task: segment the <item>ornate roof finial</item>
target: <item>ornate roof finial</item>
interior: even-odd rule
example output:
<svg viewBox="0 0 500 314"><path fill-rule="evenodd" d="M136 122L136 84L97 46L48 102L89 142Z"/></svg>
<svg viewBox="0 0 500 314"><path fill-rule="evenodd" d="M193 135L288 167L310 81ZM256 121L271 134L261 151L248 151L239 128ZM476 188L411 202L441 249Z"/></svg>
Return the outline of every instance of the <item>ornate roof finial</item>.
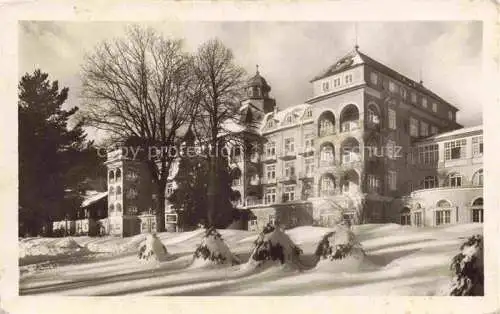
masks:
<svg viewBox="0 0 500 314"><path fill-rule="evenodd" d="M355 49L357 52L359 48L358 41L358 23L355 23L354 27L355 25Z"/></svg>
<svg viewBox="0 0 500 314"><path fill-rule="evenodd" d="M259 66L257 63L256 68L256 74L260 74L259 71Z"/></svg>

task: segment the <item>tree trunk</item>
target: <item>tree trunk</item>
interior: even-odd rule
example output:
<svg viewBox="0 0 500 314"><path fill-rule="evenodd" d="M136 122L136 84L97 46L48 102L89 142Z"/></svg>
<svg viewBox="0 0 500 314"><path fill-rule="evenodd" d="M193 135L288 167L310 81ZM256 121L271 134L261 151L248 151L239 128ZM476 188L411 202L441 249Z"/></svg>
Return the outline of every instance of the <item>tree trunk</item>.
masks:
<svg viewBox="0 0 500 314"><path fill-rule="evenodd" d="M215 156L210 156L209 181L207 194L208 202L207 215L208 221L206 225L207 228L212 227L215 223L214 219L215 213L216 187L217 180L216 177Z"/></svg>
<svg viewBox="0 0 500 314"><path fill-rule="evenodd" d="M165 192L166 184L159 184L158 199L158 207L156 211L157 232L164 232L165 230L165 213L166 201Z"/></svg>

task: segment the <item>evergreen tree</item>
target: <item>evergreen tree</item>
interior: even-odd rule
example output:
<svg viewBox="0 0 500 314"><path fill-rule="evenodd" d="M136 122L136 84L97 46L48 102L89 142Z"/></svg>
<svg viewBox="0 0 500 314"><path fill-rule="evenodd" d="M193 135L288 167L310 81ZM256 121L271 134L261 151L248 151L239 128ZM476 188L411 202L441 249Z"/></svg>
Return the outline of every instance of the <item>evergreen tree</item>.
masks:
<svg viewBox="0 0 500 314"><path fill-rule="evenodd" d="M92 153L85 141L85 135L81 123L77 123L73 128L68 129L68 120L77 112L78 108L74 107L68 110L62 108L68 96L68 88L59 89L59 85L57 81L50 82L47 74L37 70L32 74L26 74L21 78L18 88L19 98L18 103L19 125L19 232L22 236L27 233L37 234L54 219L60 219L71 213L81 200L77 188L81 176L68 176L68 170L72 168L81 157L81 151Z"/></svg>

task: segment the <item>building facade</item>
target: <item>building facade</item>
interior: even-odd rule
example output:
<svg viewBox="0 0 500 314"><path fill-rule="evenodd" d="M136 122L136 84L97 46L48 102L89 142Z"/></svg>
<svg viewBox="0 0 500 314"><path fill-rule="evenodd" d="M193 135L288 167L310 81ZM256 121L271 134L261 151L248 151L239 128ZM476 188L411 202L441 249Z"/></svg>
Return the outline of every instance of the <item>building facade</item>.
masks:
<svg viewBox="0 0 500 314"><path fill-rule="evenodd" d="M227 131L241 134L244 140L229 158L234 189L239 192L240 198L234 206L252 211L254 216L248 223L248 230L260 230L268 223L291 227L310 224L330 226L346 218L355 224L393 222L422 226L433 226L450 223L483 222L482 127L464 128L456 121L457 108L434 93L420 82L415 82L362 53L357 47L310 81L314 95L304 103L279 110L274 99L270 97L271 87L258 71L247 83L240 110L240 123L228 122ZM142 163L128 159L119 150L108 155L108 204L109 233L124 236L156 230L155 201L159 192L153 189L147 168ZM168 231L176 230L176 216L167 207L165 222ZM175 188L175 164L166 191L160 192L169 195Z"/></svg>

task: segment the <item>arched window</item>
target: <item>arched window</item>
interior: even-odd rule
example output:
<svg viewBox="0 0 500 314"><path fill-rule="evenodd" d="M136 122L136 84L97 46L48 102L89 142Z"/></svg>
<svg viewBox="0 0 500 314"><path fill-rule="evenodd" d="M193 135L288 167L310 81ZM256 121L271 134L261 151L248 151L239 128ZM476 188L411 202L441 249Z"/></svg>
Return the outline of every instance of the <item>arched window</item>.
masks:
<svg viewBox="0 0 500 314"><path fill-rule="evenodd" d="M318 136L325 136L330 135L335 133L334 127L335 125L335 118L332 112L328 111L324 111L320 116L318 120Z"/></svg>
<svg viewBox="0 0 500 314"><path fill-rule="evenodd" d="M368 106L367 113L367 120L370 124L375 125L379 125L380 121L379 114L378 110L375 105L371 104Z"/></svg>
<svg viewBox="0 0 500 314"><path fill-rule="evenodd" d="M116 180L120 180L121 178L121 169L118 168L116 171Z"/></svg>
<svg viewBox="0 0 500 314"><path fill-rule="evenodd" d="M360 160L360 147L359 143L356 139L351 137L352 138L348 138L343 142L341 147L342 151L342 161L344 164L347 163L358 161Z"/></svg>
<svg viewBox="0 0 500 314"><path fill-rule="evenodd" d="M355 105L351 104L350 104L343 109L341 114L340 116L341 132L348 132L352 130L357 129L359 126L358 122L359 120L359 113L358 109Z"/></svg>
<svg viewBox="0 0 500 314"><path fill-rule="evenodd" d="M450 224L451 222L451 206L452 206L450 202L445 200L440 200L437 204L438 209L434 212L434 218L436 227L437 226L444 224Z"/></svg>
<svg viewBox="0 0 500 314"><path fill-rule="evenodd" d="M122 194L122 190L120 186L117 186L116 189L116 195L118 196Z"/></svg>
<svg viewBox="0 0 500 314"><path fill-rule="evenodd" d="M484 202L482 197L480 197L475 199L472 203L471 213L472 217L472 222L481 223L484 221L484 212L483 205L484 207Z"/></svg>
<svg viewBox="0 0 500 314"><path fill-rule="evenodd" d="M109 214L110 215L112 215L114 211L114 206L113 204L109 204L108 208Z"/></svg>
<svg viewBox="0 0 500 314"><path fill-rule="evenodd" d="M114 171L111 170L110 172L109 170L109 180L110 184L112 181L113 183L115 178Z"/></svg>
<svg viewBox="0 0 500 314"><path fill-rule="evenodd" d="M474 174L473 179L473 185L478 186L482 186L483 184L483 169L480 169Z"/></svg>
<svg viewBox="0 0 500 314"><path fill-rule="evenodd" d="M115 196L115 190L113 186L110 186L109 189L109 196L112 200Z"/></svg>
<svg viewBox="0 0 500 314"><path fill-rule="evenodd" d="M122 207L120 203L116 203L115 206L116 212L121 213L122 211Z"/></svg>

